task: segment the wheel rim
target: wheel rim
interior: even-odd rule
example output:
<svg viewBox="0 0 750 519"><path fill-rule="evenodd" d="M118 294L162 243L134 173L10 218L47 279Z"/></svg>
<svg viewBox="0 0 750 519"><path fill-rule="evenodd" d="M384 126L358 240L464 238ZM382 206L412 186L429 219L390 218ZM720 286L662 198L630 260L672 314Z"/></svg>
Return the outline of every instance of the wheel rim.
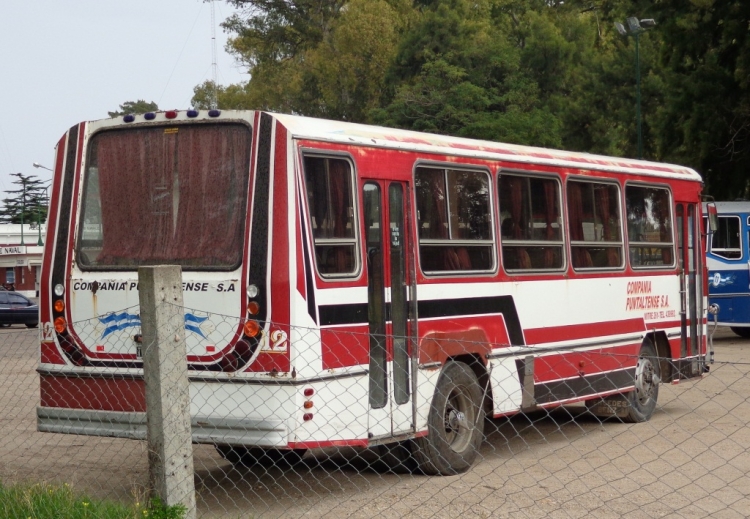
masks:
<svg viewBox="0 0 750 519"><path fill-rule="evenodd" d="M653 363L650 358L640 357L636 367L635 385L636 397L640 404L645 405L654 395L660 380Z"/></svg>
<svg viewBox="0 0 750 519"><path fill-rule="evenodd" d="M444 412L444 417L445 437L447 442L452 450L459 453L467 449L471 443L473 414L473 410L470 398L463 389L459 387L455 387L448 396Z"/></svg>

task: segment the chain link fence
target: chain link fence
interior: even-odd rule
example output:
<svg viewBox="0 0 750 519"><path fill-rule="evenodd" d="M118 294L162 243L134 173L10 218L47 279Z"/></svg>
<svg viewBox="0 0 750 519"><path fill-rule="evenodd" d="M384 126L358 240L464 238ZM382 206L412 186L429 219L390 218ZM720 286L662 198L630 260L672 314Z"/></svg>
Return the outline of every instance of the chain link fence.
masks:
<svg viewBox="0 0 750 519"><path fill-rule="evenodd" d="M320 376L309 396L280 376L276 386L219 382L220 373L196 362L197 347L206 354L205 338L220 333L227 341L243 327L237 318L185 310L186 338L191 388L193 438L193 463L198 517L530 517L746 517L750 508L750 375L750 342L721 329L715 337L716 361L704 378L659 386L658 404L650 422L632 424L594 416L583 403L500 418L473 416L484 424L476 458L469 470L450 476L425 475L426 440L374 446L343 445L345 439L379 425L366 417L371 406L368 375L347 377L334 383ZM14 327L0 329L0 480L6 485L16 482L66 484L91 496L129 503L146 495L149 480L148 449L145 434L144 393L135 361L127 356L141 325L136 313L125 309L113 319L101 318L71 326L81 338L93 338L111 358L121 355L117 374L106 382L87 376L95 368L80 362L78 380L39 384L39 331ZM77 406L112 411L110 422L80 412L69 414L65 435L37 431L37 409L41 398L54 408L69 405L84 395L92 401ZM274 345L262 341L223 360L224 369L249 365ZM249 448L242 441L268 447L303 436L321 441L318 448L286 450ZM445 432L451 441L474 441L462 436L463 421L471 419L461 411L445 416ZM319 332L287 328L291 347L319 344ZM369 346L370 336L340 332L338 338L355 359L358 347ZM301 353L296 359L299 377L322 370L321 358ZM298 418L309 412L311 419L300 421L290 438L290 425L268 419L285 413ZM427 403L416 411L427 415L433 394L419 394L417 385L416 401ZM439 377L440 370L419 370L419 377ZM453 395L459 402L447 407L461 410L460 395Z"/></svg>

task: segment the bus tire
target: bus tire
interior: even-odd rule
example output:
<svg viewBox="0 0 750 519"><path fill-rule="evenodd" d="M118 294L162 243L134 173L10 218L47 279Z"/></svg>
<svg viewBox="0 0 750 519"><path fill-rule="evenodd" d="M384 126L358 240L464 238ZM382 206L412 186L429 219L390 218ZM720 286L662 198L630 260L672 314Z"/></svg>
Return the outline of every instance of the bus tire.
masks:
<svg viewBox="0 0 750 519"><path fill-rule="evenodd" d="M745 338L750 338L750 327L730 327L731 331L740 337Z"/></svg>
<svg viewBox="0 0 750 519"><path fill-rule="evenodd" d="M249 447L225 445L215 445L216 449L221 457L238 467L250 467L257 464L268 466L277 466L290 467L300 462L306 451L305 449L267 449L255 447Z"/></svg>
<svg viewBox="0 0 750 519"><path fill-rule="evenodd" d="M623 421L629 423L638 423L648 421L651 417L656 407L658 397L659 385L661 381L660 364L654 346L650 339L646 338L642 344L636 366L634 379L635 389L626 395L629 403L629 410Z"/></svg>
<svg viewBox="0 0 750 519"><path fill-rule="evenodd" d="M483 394L475 374L465 363L448 361L440 374L430 408L428 419L428 434L415 440L413 454L422 472L429 475L454 475L464 472L470 468L475 460L484 437L483 431L485 415L482 403Z"/></svg>

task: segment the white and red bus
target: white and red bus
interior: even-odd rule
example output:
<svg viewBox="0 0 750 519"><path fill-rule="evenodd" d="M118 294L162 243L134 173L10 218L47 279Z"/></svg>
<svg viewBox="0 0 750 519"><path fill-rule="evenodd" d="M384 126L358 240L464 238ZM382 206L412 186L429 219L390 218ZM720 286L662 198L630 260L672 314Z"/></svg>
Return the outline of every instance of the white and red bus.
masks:
<svg viewBox="0 0 750 519"><path fill-rule="evenodd" d="M137 267L166 264L182 266L194 442L215 444L229 460L271 452L277 456L330 446L397 446L386 459L412 460L427 474L453 474L471 467L483 438L484 419L581 402L601 411L602 404L627 422L647 421L655 409L660 382L700 377L706 367L706 290L701 227L701 177L693 170L680 166L474 140L255 111L186 110L133 115L74 125L58 142L41 286L41 397L37 422L40 431L145 438L145 399L140 357Z"/></svg>

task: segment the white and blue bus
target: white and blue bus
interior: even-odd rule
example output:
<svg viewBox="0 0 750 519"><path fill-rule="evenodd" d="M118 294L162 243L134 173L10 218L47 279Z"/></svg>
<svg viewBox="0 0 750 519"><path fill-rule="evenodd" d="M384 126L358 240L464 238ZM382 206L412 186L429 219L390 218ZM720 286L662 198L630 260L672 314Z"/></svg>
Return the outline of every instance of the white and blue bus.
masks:
<svg viewBox="0 0 750 519"><path fill-rule="evenodd" d="M750 338L750 250L748 246L750 239L750 201L729 201L716 203L718 222L718 228L711 238L707 252L707 265L709 272L708 282L709 286L709 304L718 306L718 326L727 326L739 336Z"/></svg>

